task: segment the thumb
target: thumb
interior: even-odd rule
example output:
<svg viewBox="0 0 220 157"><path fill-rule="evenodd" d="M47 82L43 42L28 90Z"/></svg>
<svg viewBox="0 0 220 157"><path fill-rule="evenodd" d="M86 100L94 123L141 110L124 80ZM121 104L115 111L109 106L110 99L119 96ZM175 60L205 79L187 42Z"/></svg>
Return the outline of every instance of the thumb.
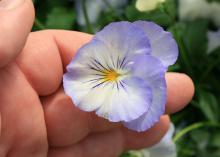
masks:
<svg viewBox="0 0 220 157"><path fill-rule="evenodd" d="M14 59L21 51L26 41L28 35L32 27L34 19L34 8L31 0L0 0L0 67L4 66Z"/></svg>

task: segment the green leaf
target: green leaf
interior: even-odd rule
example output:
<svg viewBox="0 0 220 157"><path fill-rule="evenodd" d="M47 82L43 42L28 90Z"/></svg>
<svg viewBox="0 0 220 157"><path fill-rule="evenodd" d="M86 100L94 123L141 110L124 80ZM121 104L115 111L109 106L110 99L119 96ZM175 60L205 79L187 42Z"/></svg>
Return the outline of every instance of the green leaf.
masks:
<svg viewBox="0 0 220 157"><path fill-rule="evenodd" d="M129 21L144 20L152 21L162 26L167 27L171 26L175 21L177 14L177 6L175 2L175 0L168 0L165 2L160 4L155 10L143 12L138 11L135 7L135 4L132 3L132 5L127 6L125 11L125 15Z"/></svg>
<svg viewBox="0 0 220 157"><path fill-rule="evenodd" d="M196 57L201 58L202 55L206 54L207 48L207 44L208 38L207 40L208 22L205 20L195 20L197 21L189 22L187 23L183 38L184 38L184 42L186 45L188 51L191 56L195 58Z"/></svg>
<svg viewBox="0 0 220 157"><path fill-rule="evenodd" d="M49 13L47 17L46 26L47 28L56 29L72 29L72 27L74 23L75 18L75 14L73 9L69 9L62 7L56 7L52 9L50 13Z"/></svg>
<svg viewBox="0 0 220 157"><path fill-rule="evenodd" d="M196 130L192 131L190 135L191 135L191 137L197 144L198 149L202 150L206 148L208 144L210 136L210 135L206 130L202 130L202 129L200 130Z"/></svg>
<svg viewBox="0 0 220 157"><path fill-rule="evenodd" d="M218 102L216 98L213 94L206 91L202 91L202 89L199 93L199 105L200 105L199 107L203 113L206 117L208 119L212 122L217 123L219 118L219 114L220 108L218 104Z"/></svg>
<svg viewBox="0 0 220 157"><path fill-rule="evenodd" d="M209 2L216 2L220 3L220 0L206 0Z"/></svg>
<svg viewBox="0 0 220 157"><path fill-rule="evenodd" d="M211 136L210 145L216 147L218 147L220 150L220 133L218 132L216 133L215 133Z"/></svg>

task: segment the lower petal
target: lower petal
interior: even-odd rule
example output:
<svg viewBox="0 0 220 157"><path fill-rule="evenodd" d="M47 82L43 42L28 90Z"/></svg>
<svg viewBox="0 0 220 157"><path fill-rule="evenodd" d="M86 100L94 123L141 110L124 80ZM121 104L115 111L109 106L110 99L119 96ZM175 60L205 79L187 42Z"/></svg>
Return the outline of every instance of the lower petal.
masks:
<svg viewBox="0 0 220 157"><path fill-rule="evenodd" d="M148 110L152 100L152 94L151 90L147 84L146 83L146 82L138 78L125 78L123 81L123 85L119 84L118 83L118 87L115 86L113 90L112 87L109 87L109 92L105 94L108 95L105 102L104 103L96 112L98 116L104 117L108 119L113 122L124 121L130 121L135 119L139 117Z"/></svg>

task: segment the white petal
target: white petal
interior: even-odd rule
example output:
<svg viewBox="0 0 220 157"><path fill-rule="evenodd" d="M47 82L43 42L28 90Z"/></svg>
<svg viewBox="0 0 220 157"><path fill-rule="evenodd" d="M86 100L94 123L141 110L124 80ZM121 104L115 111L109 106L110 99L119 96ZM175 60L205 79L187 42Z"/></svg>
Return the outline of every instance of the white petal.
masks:
<svg viewBox="0 0 220 157"><path fill-rule="evenodd" d="M212 1L214 2L209 2L206 0L179 0L179 11L180 19L185 20L193 20L201 18L211 19L217 26L220 26L220 15L219 17L220 11L220 5L218 2Z"/></svg>
<svg viewBox="0 0 220 157"><path fill-rule="evenodd" d="M219 30L215 32L213 31L209 31L208 34L208 53L212 52L214 50L219 47L220 47L220 28Z"/></svg>
<svg viewBox="0 0 220 157"><path fill-rule="evenodd" d="M137 0L136 2L136 6L137 10L144 12L145 11L150 11L156 9L157 5L160 3L165 2L165 0Z"/></svg>
<svg viewBox="0 0 220 157"><path fill-rule="evenodd" d="M104 117L114 122L123 121L130 121L135 119L140 116L145 112L147 111L151 103L152 99L152 95L151 90L146 83L146 82L140 79L136 78L131 78L127 77L129 78L123 79L123 88L119 83L119 91L116 86L116 84L113 89L112 86L104 87L109 89L107 93L104 93L108 96L106 100L101 107L97 110L97 114L100 116Z"/></svg>
<svg viewBox="0 0 220 157"><path fill-rule="evenodd" d="M174 126L175 125L171 124L169 129L165 136L162 139L159 143L154 146L150 148L144 149L143 152L146 156L148 155L150 157L175 157L177 156L175 143L173 142L172 138L174 131Z"/></svg>

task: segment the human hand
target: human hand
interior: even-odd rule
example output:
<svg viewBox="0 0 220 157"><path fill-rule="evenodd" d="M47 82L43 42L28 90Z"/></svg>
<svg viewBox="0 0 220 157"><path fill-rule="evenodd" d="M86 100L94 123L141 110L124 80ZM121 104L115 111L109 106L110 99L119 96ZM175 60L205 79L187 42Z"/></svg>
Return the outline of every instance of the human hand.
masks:
<svg viewBox="0 0 220 157"><path fill-rule="evenodd" d="M125 150L130 149L137 149L151 146L159 141L166 132L169 126L169 117L165 114L158 123L149 130L141 133L134 132L127 129L118 123L111 123L106 120L99 118L93 113L86 113L74 107L69 97L64 94L61 86L62 76L66 66L70 61L77 49L90 40L92 36L87 34L76 32L56 30L52 30L29 33L34 19L34 12L32 4L29 0L4 0L0 2L0 6L6 2L17 5L12 6L7 9L0 7L0 35L0 111L0 157L19 157L82 157L86 156L93 157L116 157ZM167 73L168 98L166 108L166 114L170 114L181 110L192 98L194 91L193 83L189 77L183 74L171 73Z"/></svg>

